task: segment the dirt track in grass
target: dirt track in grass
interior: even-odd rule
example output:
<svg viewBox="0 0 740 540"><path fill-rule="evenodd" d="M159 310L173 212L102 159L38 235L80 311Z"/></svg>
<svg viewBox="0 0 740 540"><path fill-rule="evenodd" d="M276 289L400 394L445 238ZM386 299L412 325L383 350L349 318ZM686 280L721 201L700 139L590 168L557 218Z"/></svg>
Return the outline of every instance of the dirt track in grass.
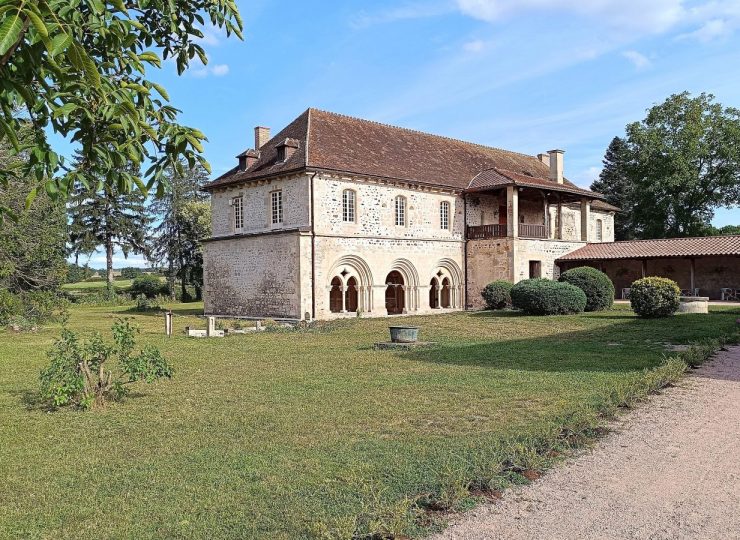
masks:
<svg viewBox="0 0 740 540"><path fill-rule="evenodd" d="M740 346L717 354L715 359L694 372L676 387L668 389L614 424L612 432L592 450L549 472L536 483L508 491L501 501L485 506L466 514L433 540L466 539L638 539L699 539L740 538Z"/></svg>

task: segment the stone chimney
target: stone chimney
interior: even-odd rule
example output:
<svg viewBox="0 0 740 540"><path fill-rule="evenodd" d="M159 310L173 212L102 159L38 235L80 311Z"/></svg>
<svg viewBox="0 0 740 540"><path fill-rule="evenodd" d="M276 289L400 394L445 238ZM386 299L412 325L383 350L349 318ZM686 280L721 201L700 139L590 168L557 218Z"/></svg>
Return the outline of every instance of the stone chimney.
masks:
<svg viewBox="0 0 740 540"><path fill-rule="evenodd" d="M558 149L548 150L550 171L549 177L551 181L557 182L559 184L563 184L563 157L564 151Z"/></svg>
<svg viewBox="0 0 740 540"><path fill-rule="evenodd" d="M254 128L255 138L255 145L254 149L259 150L263 145L269 141L270 137L270 129L271 128L267 127L258 126Z"/></svg>

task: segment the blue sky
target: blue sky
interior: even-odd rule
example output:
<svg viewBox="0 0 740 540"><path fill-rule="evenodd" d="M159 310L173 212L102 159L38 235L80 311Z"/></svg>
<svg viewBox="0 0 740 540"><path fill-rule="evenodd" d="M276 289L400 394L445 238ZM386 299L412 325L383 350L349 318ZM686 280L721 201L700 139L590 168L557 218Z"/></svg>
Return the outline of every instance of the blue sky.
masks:
<svg viewBox="0 0 740 540"><path fill-rule="evenodd" d="M246 25L244 42L208 27L203 42L210 60L208 66L196 65L179 78L171 62L149 77L166 85L174 105L182 110L181 120L204 131L209 139L205 152L216 176L235 165L235 155L253 144L253 126L269 125L274 133L309 106L532 154L556 147L565 149L565 175L584 187L598 176L605 148L613 136L623 134L626 123L642 119L648 107L679 91L712 92L723 105L740 106L740 0L711 1L653 0L510 0L342 1L269 2L265 0L238 1ZM739 209L722 209L715 216L715 225L740 224ZM117 257L116 266L142 263L136 256L125 262ZM100 266L97 255L89 263Z"/></svg>

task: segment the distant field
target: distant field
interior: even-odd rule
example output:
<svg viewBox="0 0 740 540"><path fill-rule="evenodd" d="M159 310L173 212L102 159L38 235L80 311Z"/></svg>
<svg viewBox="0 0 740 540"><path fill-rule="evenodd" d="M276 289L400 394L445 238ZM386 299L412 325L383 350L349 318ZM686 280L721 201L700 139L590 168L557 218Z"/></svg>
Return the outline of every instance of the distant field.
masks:
<svg viewBox="0 0 740 540"><path fill-rule="evenodd" d="M85 291L97 289L104 289L106 285L106 280L101 280L99 281L86 281L66 284L62 286L63 289L68 290L85 290ZM131 287L133 280L130 279L114 280L114 288L118 290L125 290Z"/></svg>

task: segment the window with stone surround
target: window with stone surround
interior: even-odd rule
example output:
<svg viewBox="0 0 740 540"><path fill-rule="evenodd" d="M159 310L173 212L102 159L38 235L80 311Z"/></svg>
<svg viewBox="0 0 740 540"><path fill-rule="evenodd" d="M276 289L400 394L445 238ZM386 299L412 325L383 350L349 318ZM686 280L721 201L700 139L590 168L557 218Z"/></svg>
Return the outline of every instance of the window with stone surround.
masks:
<svg viewBox="0 0 740 540"><path fill-rule="evenodd" d="M598 242L602 242L603 240L603 222L601 219L597 219L596 222L595 240Z"/></svg>
<svg viewBox="0 0 740 540"><path fill-rule="evenodd" d="M444 230L449 230L449 221L450 203L446 201L440 202L440 228Z"/></svg>
<svg viewBox="0 0 740 540"><path fill-rule="evenodd" d="M356 213L355 208L356 198L356 194L354 190L347 189L343 191L342 200L342 218L344 222L356 222Z"/></svg>
<svg viewBox="0 0 740 540"><path fill-rule="evenodd" d="M232 202L234 221L234 228L236 232L242 229L244 224L243 205L243 198L242 195L232 198Z"/></svg>
<svg viewBox="0 0 740 540"><path fill-rule="evenodd" d="M398 195L395 199L395 226L406 226L406 197Z"/></svg>
<svg viewBox="0 0 740 540"><path fill-rule="evenodd" d="M283 223L283 205L282 190L271 192L271 200L272 220L272 224L279 224Z"/></svg>

